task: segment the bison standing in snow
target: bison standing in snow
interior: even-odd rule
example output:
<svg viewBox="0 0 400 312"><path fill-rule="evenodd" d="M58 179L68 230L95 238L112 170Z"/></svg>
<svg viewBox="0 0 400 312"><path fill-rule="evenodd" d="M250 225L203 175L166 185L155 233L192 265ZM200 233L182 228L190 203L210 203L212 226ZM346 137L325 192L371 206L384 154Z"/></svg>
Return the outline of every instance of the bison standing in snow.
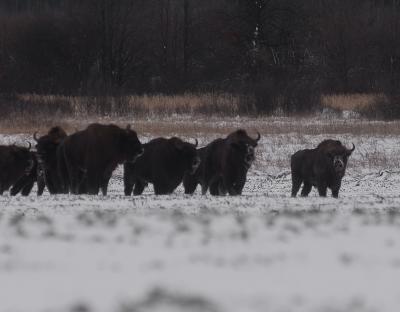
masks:
<svg viewBox="0 0 400 312"><path fill-rule="evenodd" d="M215 140L199 151L201 162L199 167L194 174L186 174L183 182L186 194L192 194L200 183L203 196L210 189L211 195L225 195L228 193L231 195L240 195L245 184L248 170L255 159L255 149L260 139L260 133L255 140L248 136L245 130L240 129L228 135L225 139L220 138Z"/></svg>
<svg viewBox="0 0 400 312"><path fill-rule="evenodd" d="M38 174L38 183L44 176L44 180L50 194L54 194L65 193L65 189L60 178L58 168L58 164L57 151L61 143L67 136L66 132L60 127L56 126L51 128L46 135L37 138L37 133L34 133L34 139L36 143L38 166L37 172ZM36 173L33 172L32 175Z"/></svg>
<svg viewBox="0 0 400 312"><path fill-rule="evenodd" d="M31 146L29 143L29 148L16 146L17 145L3 146L5 145L0 146L0 196L13 185L22 177L30 172L33 166L33 162L32 155L30 151Z"/></svg>
<svg viewBox="0 0 400 312"><path fill-rule="evenodd" d="M21 192L22 196L28 196L32 189L35 182L37 183L37 194L39 197L43 193L45 186L45 180L44 173L41 167L38 162L38 157L37 152L31 151L31 156L33 163L31 170L26 174L19 178L17 182L13 186L10 191L10 195L14 196Z"/></svg>
<svg viewBox="0 0 400 312"><path fill-rule="evenodd" d="M340 141L334 140L324 140L314 149L310 149L300 150L291 156L292 191L292 197L296 196L303 182L303 187L301 192L301 196L308 196L313 186L317 188L320 196L326 197L328 187L332 190L332 196L337 198L341 185L342 178L345 174L348 158L355 149L354 143L352 149L347 149Z"/></svg>
<svg viewBox="0 0 400 312"><path fill-rule="evenodd" d="M185 173L192 173L196 170L200 163L200 159L196 149L198 143L194 144L183 141L175 136L169 139L163 138L157 138L152 140L144 145L144 153L135 164L127 163L124 166L124 175L125 195L130 195L133 189L134 195L140 195L148 183L152 183L154 187L154 191L156 195L169 194L175 190L181 182Z"/></svg>
<svg viewBox="0 0 400 312"><path fill-rule="evenodd" d="M102 190L103 195L106 195L109 181L113 172L118 164L122 164L126 162L134 162L143 152L143 148L135 132L128 126L125 130L115 125L90 124L85 130L79 131L71 135L64 139L59 149L59 169L66 168L68 175L68 180L69 190L75 194L82 193L82 187L89 194L98 194L99 190Z"/></svg>

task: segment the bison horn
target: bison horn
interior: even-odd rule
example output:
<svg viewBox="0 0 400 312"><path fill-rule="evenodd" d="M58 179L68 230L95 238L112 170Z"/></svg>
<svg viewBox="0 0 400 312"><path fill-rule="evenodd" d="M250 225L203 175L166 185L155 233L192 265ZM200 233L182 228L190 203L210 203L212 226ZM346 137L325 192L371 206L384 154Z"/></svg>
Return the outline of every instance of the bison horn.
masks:
<svg viewBox="0 0 400 312"><path fill-rule="evenodd" d="M353 146L352 149L347 149L349 155L353 154L352 153L355 149L355 145L352 143Z"/></svg>
<svg viewBox="0 0 400 312"><path fill-rule="evenodd" d="M254 140L257 142L260 140L261 136L259 132L257 132L257 138Z"/></svg>
<svg viewBox="0 0 400 312"><path fill-rule="evenodd" d="M33 135L34 140L37 142L38 142L37 133L39 132L35 131Z"/></svg>
<svg viewBox="0 0 400 312"><path fill-rule="evenodd" d="M28 146L28 150L30 150L32 146L30 142L28 141L27 140Z"/></svg>
<svg viewBox="0 0 400 312"><path fill-rule="evenodd" d="M195 143L194 146L197 147L198 145L198 141L199 140L195 139Z"/></svg>

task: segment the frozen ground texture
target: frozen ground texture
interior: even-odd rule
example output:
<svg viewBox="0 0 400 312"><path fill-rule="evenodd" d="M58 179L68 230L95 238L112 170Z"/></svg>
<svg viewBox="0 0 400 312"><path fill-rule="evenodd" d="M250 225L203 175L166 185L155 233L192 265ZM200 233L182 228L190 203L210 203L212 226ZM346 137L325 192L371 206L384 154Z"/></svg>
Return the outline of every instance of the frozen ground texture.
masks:
<svg viewBox="0 0 400 312"><path fill-rule="evenodd" d="M193 197L185 196L180 188L174 195L155 197L149 188L143 196L127 198L122 195L122 173L119 168L113 177L109 196L60 196L0 197L0 311L19 312L77 312L208 311L217 312L276 311L339 312L400 311L400 137L393 135L375 135L359 133L329 134L268 133L263 131L257 162L250 172L243 196L215 198L197 194ZM288 163L289 155L299 149L313 146L325 137L335 137L347 143L354 142L357 147L350 161L339 199L318 198L314 190L308 199L289 197L291 184ZM24 141L25 135L1 136L1 143ZM215 137L210 134L201 141L205 143Z"/></svg>

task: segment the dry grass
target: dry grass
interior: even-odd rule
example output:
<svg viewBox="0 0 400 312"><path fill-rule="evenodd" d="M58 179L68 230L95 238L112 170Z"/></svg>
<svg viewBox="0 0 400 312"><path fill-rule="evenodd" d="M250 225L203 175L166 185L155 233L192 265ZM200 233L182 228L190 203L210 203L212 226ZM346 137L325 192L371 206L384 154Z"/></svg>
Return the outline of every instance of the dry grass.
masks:
<svg viewBox="0 0 400 312"><path fill-rule="evenodd" d="M280 118L276 117L264 118L229 118L211 117L207 118L174 116L172 117L147 119L139 118L90 118L53 120L47 119L34 125L27 123L0 124L0 133L4 134L27 133L33 134L34 130L43 135L51 126L60 125L69 133L85 128L89 123L96 122L105 124L114 123L122 127L131 124L138 134L140 140L145 143L150 138L162 136L166 137L179 136L184 138L191 142L197 137L201 147L218 137L224 137L230 132L240 128L246 129L250 136L256 137L256 131L260 132L263 138L257 157L257 168L264 168L268 170L274 168L283 171L288 170L289 156L297 149L314 147L321 139L328 138L340 139L349 147L351 142L356 144L355 160L350 164L356 163L358 168L397 168L400 164L400 153L392 152L398 150L396 137L400 136L400 122L378 122L355 120L326 120L319 118ZM392 141L395 146L387 150L385 143L386 138Z"/></svg>
<svg viewBox="0 0 400 312"><path fill-rule="evenodd" d="M383 94L334 94L332 95L325 95L321 97L322 106L342 111L359 111L366 110L380 103L387 101L387 97Z"/></svg>
<svg viewBox="0 0 400 312"><path fill-rule="evenodd" d="M15 99L16 103L8 103L19 108L17 113L22 114L27 112L31 115L36 115L41 113L45 116L72 117L76 118L100 116L118 117L122 116L143 117L161 117L179 115L222 116L255 115L255 108L252 99L241 97L226 93L216 93L194 94L189 93L180 95L155 95L108 97L68 96L25 94L17 95ZM321 96L322 107L331 108L338 111L365 111L388 101L387 97L383 94L334 94Z"/></svg>
<svg viewBox="0 0 400 312"><path fill-rule="evenodd" d="M204 134L224 135L237 128L245 128L254 135L257 130L264 134L288 134L295 136L324 134L331 135L351 134L356 135L400 135L400 122L396 121L389 122L360 119L339 119L334 116L314 116L294 118L254 116L241 112L241 99L229 94L208 94L198 95L190 94L171 96L154 95L150 96L131 96L115 98L110 97L104 98L83 97L45 96L30 94L16 96L16 103L6 103L5 107L13 105L13 109L7 116L0 119L0 133L32 133L36 130L44 134L51 126L60 125L70 133L84 128L91 122L114 123L124 126L130 122L139 134L152 136L157 135L180 135L190 137L198 137ZM323 104L331 108L348 110L357 107L366 107L378 99L382 99L383 95L370 95L357 94L353 95L329 95L323 97Z"/></svg>
<svg viewBox="0 0 400 312"><path fill-rule="evenodd" d="M137 118L131 117L67 118L41 119L37 120L13 119L2 121L0 125L0 133L31 133L35 131L46 132L51 126L60 125L70 133L84 128L89 124L95 122L106 124L113 123L124 127L130 123L139 134L153 136L165 136L178 135L192 137L197 137L203 135L224 135L236 129L241 128L247 129L252 135L258 131L262 134L275 135L287 134L292 137L301 137L305 135L318 135L337 136L346 134L360 136L387 136L400 135L400 121L385 122L381 121L330 119L324 119L319 117L309 118L265 117L211 117L189 116L169 116L171 117Z"/></svg>
<svg viewBox="0 0 400 312"><path fill-rule="evenodd" d="M140 116L167 116L177 114L182 114L191 115L195 114L214 115L237 115L241 110L240 98L231 94L221 93L217 94L211 93L199 94L201 95L194 94L172 95L154 95L110 97L80 97L66 96L26 94L17 95L17 101L30 104L35 107L59 107L60 112L66 115L77 117L98 115L121 116L131 115Z"/></svg>

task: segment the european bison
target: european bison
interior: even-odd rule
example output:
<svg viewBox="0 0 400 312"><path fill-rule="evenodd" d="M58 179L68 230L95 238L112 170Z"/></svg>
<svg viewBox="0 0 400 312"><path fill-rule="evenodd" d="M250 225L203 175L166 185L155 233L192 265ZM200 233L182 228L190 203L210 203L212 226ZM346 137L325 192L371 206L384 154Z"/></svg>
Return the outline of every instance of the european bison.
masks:
<svg viewBox="0 0 400 312"><path fill-rule="evenodd" d="M148 183L152 183L154 187L154 191L156 195L169 194L173 192L182 181L184 174L188 172L192 173L196 170L200 163L196 148L198 143L194 145L183 141L175 136L169 139L163 138L157 138L152 140L144 145L144 153L134 164L126 163L124 166L124 175L125 195L131 195L134 186L134 195L140 195Z"/></svg>
<svg viewBox="0 0 400 312"><path fill-rule="evenodd" d="M341 182L346 169L348 158L355 149L354 143L352 149L347 149L339 140L324 140L314 149L310 149L300 150L291 156L292 191L292 197L295 197L300 188L302 183L304 183L300 196L308 196L313 186L318 188L319 195L325 197L327 194L327 188L331 189L333 197L337 198L341 186Z"/></svg>
<svg viewBox="0 0 400 312"><path fill-rule="evenodd" d="M38 138L36 131L33 136L36 143L37 154L38 164L38 168L39 178L42 174L44 177L45 183L47 187L50 194L54 194L65 193L66 191L58 169L58 159L57 155L59 146L67 136L66 132L60 127L56 126L56 127L51 128L47 134Z"/></svg>
<svg viewBox="0 0 400 312"><path fill-rule="evenodd" d="M22 177L30 172L33 166L33 161L32 156L30 150L31 145L29 143L29 148L14 146L16 145L4 146L5 145L0 146L0 196L13 185Z"/></svg>
<svg viewBox="0 0 400 312"><path fill-rule="evenodd" d="M207 193L209 188L211 195L225 195L228 193L231 195L240 195L246 182L247 172L255 159L255 149L260 139L260 133L255 140L248 136L245 130L240 129L228 135L225 139L220 138L215 140L199 151L201 162L199 167L194 174L186 174L183 181L186 194L193 194L198 184L201 185L203 195Z"/></svg>
<svg viewBox="0 0 400 312"><path fill-rule="evenodd" d="M135 131L131 130L129 125L125 130L115 125L90 124L85 130L77 132L67 137L62 143L59 150L60 163L59 170L64 163L68 173L68 182L71 193L75 194L82 193L82 187L89 194L98 194L100 187L104 196L106 195L109 181L113 172L118 165L126 162L134 162L143 152L143 148L139 140Z"/></svg>
<svg viewBox="0 0 400 312"><path fill-rule="evenodd" d="M44 172L38 164L38 159L37 152L30 151L33 164L31 170L26 174L19 178L17 182L13 186L10 191L10 195L14 196L20 192L24 196L28 196L32 189L35 182L37 183L37 194L38 196L42 195L45 187L45 183Z"/></svg>

